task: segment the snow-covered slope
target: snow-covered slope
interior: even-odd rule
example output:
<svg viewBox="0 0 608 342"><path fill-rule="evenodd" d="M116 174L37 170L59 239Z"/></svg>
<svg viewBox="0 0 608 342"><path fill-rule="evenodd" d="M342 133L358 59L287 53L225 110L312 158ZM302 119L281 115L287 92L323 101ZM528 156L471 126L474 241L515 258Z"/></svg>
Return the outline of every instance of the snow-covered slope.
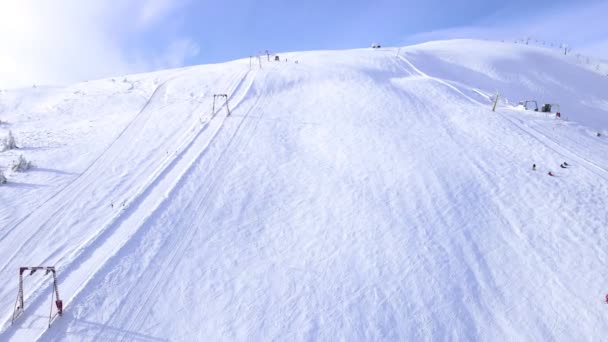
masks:
<svg viewBox="0 0 608 342"><path fill-rule="evenodd" d="M260 70L245 60L88 82L66 88L7 90L0 93L0 120L9 122L1 130L12 130L21 149L0 154L3 169L21 152L38 167L24 174L7 172L9 183L0 187L0 305L3 309L0 339L85 340L457 340L600 340L608 328L603 300L608 289L604 273L608 195L608 79L582 68L552 51L518 45L457 39L395 49L308 52L280 54L281 62L264 62ZM17 292L18 266L56 265L66 312L47 330L51 290L49 279L37 273L25 278L25 312L11 325L12 310ZM560 103L563 120L509 106L523 98ZM228 93L231 116L222 108L211 111L214 93ZM498 90L502 100L494 114L491 109L490 97ZM571 166L564 170L558 166L566 160Z"/></svg>

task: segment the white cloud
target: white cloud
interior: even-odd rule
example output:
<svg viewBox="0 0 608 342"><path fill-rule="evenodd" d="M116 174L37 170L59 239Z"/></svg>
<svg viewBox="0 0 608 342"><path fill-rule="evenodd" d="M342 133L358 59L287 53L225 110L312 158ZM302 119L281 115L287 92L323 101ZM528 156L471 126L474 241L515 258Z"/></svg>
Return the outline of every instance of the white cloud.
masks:
<svg viewBox="0 0 608 342"><path fill-rule="evenodd" d="M184 38L173 41L169 46L162 56L160 60L156 61L159 67L166 66L174 68L183 65L184 61L188 58L196 56L199 52L199 47L191 40L187 38Z"/></svg>
<svg viewBox="0 0 608 342"><path fill-rule="evenodd" d="M160 58L148 52L149 48L145 43L133 44L147 32L166 18L177 6L169 1L163 0L140 0L127 2L95 0L83 1L75 0L49 1L21 0L0 2L0 87L12 87L34 84L60 84L126 73L146 71L158 68L175 67L182 65L185 59L197 54L198 48L195 43L187 38L174 37L169 38L167 51L162 53Z"/></svg>
<svg viewBox="0 0 608 342"><path fill-rule="evenodd" d="M148 27L152 25L167 15L171 12L184 5L185 5L185 1L181 0L140 0L135 2L136 7L140 9L138 14L137 19L138 26L143 28Z"/></svg>

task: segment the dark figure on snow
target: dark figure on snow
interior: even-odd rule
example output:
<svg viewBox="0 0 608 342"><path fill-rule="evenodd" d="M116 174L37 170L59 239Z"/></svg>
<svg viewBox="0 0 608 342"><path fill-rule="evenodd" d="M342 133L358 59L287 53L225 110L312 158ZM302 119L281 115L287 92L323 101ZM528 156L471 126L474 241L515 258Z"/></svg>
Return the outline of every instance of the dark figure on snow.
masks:
<svg viewBox="0 0 608 342"><path fill-rule="evenodd" d="M532 168L534 172L536 169L536 164L535 165L534 163Z"/></svg>
<svg viewBox="0 0 608 342"><path fill-rule="evenodd" d="M568 166L570 165L566 162L564 162L563 164L564 166Z"/></svg>
<svg viewBox="0 0 608 342"><path fill-rule="evenodd" d="M567 167L563 164L560 164L560 167L565 169Z"/></svg>
<svg viewBox="0 0 608 342"><path fill-rule="evenodd" d="M554 176L550 170L548 173L549 176Z"/></svg>

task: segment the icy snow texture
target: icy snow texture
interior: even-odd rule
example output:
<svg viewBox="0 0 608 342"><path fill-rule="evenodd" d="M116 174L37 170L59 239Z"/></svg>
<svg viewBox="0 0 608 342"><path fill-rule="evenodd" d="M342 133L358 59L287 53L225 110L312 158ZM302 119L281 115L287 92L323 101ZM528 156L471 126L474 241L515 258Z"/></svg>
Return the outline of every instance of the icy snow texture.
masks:
<svg viewBox="0 0 608 342"><path fill-rule="evenodd" d="M608 329L604 299L608 287L605 273L608 213L608 79L584 69L554 51L520 45L458 39L402 48L398 58L396 48L290 53L280 54L288 62L263 62L263 69L249 70L249 59L127 77L127 82L93 81L68 87L9 90L0 94L0 112L38 167L28 173L10 175L11 181L0 190L0 305L3 309L0 340L241 340L559 340L568 341L601 340ZM10 319L17 290L18 266L56 265L66 313L47 330L51 286L48 278L38 274L25 278L26 310L11 327ZM510 106L523 98L561 104L562 121L542 113L516 111ZM223 107L211 113L213 93L228 93L232 116L226 117ZM496 113L492 113L490 99L499 90L501 99ZM0 154L0 166L14 155ZM558 167L565 160L571 165L567 170Z"/></svg>

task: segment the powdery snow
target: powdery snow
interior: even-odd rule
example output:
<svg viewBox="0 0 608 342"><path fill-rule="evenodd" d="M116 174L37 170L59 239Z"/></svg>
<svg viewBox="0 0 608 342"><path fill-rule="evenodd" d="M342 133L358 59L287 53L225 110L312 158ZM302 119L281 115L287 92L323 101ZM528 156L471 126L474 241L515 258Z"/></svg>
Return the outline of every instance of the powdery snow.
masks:
<svg viewBox="0 0 608 342"><path fill-rule="evenodd" d="M603 299L608 290L604 273L608 198L608 78L589 71L555 51L530 46L458 39L401 48L398 57L396 48L280 53L281 62L263 62L263 69L249 69L249 59L75 84L71 87L10 90L0 92L1 133L12 130L21 149L0 154L0 164L10 183L0 186L0 307L0 340L423 340L601 340L608 329ZM11 325L11 315L17 292L18 266L56 265L65 312L47 329L51 290L49 278L38 274L25 278L25 312ZM563 121L543 113L517 110L513 105L523 98L560 104ZM5 171L9 163L21 152L38 167L21 175ZM232 114L227 116L223 107L211 112L214 93L228 93ZM491 98L498 90L502 96L496 113L491 112Z"/></svg>

